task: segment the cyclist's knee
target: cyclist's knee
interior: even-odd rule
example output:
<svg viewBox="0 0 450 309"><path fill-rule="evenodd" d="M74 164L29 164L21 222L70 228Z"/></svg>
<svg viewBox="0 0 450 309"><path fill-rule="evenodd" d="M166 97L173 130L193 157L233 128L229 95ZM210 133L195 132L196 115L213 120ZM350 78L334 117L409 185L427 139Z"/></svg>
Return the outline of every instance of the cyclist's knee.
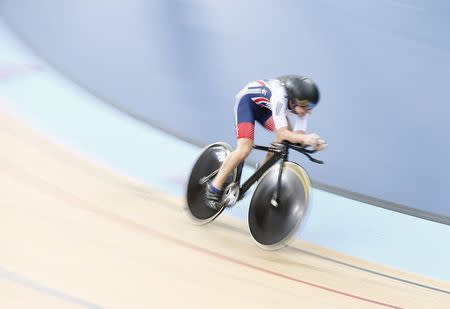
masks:
<svg viewBox="0 0 450 309"><path fill-rule="evenodd" d="M240 139L239 138L238 143L236 150L235 150L238 157L242 160L246 158L251 152L253 148L253 141L249 139Z"/></svg>

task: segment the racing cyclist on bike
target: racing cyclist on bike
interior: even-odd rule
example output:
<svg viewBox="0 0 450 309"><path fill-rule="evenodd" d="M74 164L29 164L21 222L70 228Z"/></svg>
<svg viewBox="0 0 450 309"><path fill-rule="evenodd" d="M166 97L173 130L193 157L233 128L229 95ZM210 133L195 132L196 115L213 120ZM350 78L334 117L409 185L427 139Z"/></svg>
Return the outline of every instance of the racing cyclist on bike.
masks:
<svg viewBox="0 0 450 309"><path fill-rule="evenodd" d="M206 196L208 206L214 209L218 209L222 206L223 186L228 176L240 163L244 161L253 149L255 120L269 131L275 131L276 135L275 142L280 142L284 140L313 147L317 150L322 150L327 146L326 142L315 133L307 134L306 129L308 116L319 101L319 90L313 81L309 78L297 75L286 75L274 79L253 81L247 84L235 97L235 113L237 144L237 148L227 156L215 178L207 183ZM295 126L291 126L288 120L288 114L292 114L296 117Z"/></svg>

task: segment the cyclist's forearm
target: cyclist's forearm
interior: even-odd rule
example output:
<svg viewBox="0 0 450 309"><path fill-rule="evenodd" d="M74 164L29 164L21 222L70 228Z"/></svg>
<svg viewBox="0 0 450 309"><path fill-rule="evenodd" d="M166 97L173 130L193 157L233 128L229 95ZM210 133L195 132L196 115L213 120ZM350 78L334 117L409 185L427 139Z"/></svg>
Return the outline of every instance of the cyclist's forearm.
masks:
<svg viewBox="0 0 450 309"><path fill-rule="evenodd" d="M277 140L282 141L282 140L286 140L290 142L295 144L298 143L304 144L305 142L306 135L305 133L301 131L293 132L289 130L286 128L282 128L277 131Z"/></svg>

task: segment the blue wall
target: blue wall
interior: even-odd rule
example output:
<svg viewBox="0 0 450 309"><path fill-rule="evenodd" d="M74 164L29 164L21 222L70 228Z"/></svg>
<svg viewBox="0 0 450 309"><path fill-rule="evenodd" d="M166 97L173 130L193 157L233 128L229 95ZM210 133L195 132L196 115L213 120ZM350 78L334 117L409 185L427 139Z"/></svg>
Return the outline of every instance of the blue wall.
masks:
<svg viewBox="0 0 450 309"><path fill-rule="evenodd" d="M246 81L294 72L311 76L319 83L322 93L322 104L314 112L309 128L325 137L331 146L320 156L328 164L319 167L305 163L313 179L352 191L437 213L450 215L444 193L450 183L448 179L450 150L447 144L449 133L450 65L450 4L445 1L365 0L327 1L210 1L206 0L150 1L60 1L2 0L0 4L0 12L14 29L42 55L71 76L118 104L158 125L168 127L178 133L205 143L217 140L224 140L234 144L232 101L234 95ZM271 136L259 129L256 142L263 143L270 141Z"/></svg>

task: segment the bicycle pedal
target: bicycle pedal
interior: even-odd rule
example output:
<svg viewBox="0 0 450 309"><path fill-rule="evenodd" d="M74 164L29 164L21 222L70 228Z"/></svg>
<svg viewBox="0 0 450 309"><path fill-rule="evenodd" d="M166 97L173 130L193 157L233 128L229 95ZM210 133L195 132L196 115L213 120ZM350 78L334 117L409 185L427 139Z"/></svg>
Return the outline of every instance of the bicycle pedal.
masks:
<svg viewBox="0 0 450 309"><path fill-rule="evenodd" d="M237 202L239 198L239 194L240 190L239 185L236 183L232 183L228 185L224 191L224 196L223 200L224 204L226 207L230 207L234 206Z"/></svg>

